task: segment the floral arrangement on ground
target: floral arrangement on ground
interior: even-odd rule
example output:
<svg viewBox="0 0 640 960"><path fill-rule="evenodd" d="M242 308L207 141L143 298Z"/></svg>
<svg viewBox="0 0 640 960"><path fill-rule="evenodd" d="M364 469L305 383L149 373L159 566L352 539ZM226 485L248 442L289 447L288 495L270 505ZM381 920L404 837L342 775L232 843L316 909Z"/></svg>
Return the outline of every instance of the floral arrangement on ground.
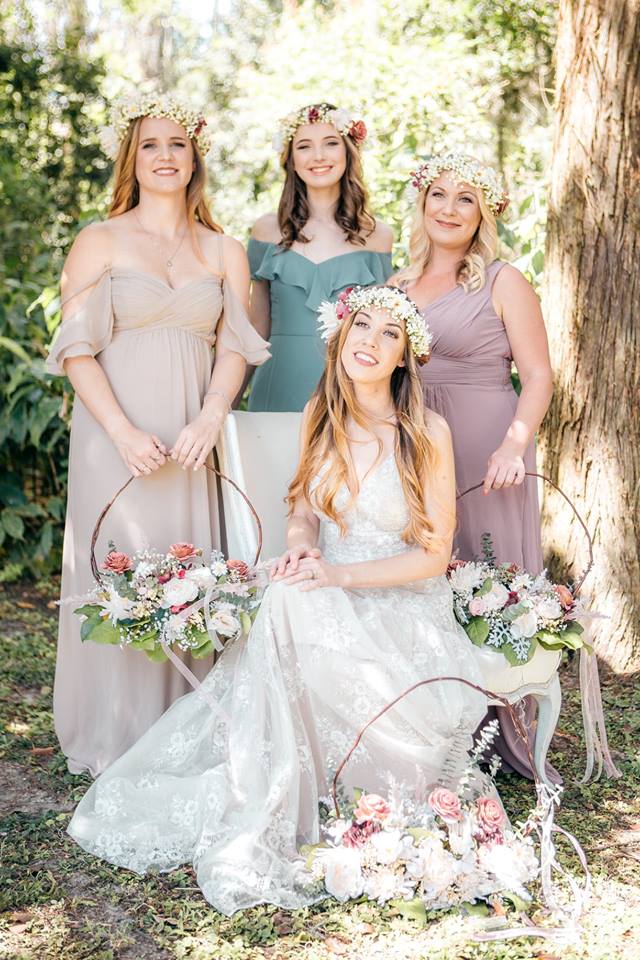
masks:
<svg viewBox="0 0 640 960"><path fill-rule="evenodd" d="M207 564L202 559L203 551L190 543L176 543L164 554L148 550L140 551L132 557L117 550L110 541L108 554L103 563L100 581L74 612L82 617L81 636L83 641L119 645L142 650L151 661L166 661L165 647L178 647L199 659L207 657L215 650L223 650L223 644L249 631L260 604L258 584L251 577L247 563L235 560L226 560L220 552L213 551Z"/></svg>
<svg viewBox="0 0 640 960"><path fill-rule="evenodd" d="M532 837L523 830L511 830L501 804L490 795L467 799L444 787L435 787L423 803L411 803L398 790L387 797L355 791L351 802L338 814L329 799L321 805L322 843L301 848L309 878L340 902L364 898L383 904L396 901L413 904L414 912L468 905L481 901L495 902L496 897L518 903L532 899L526 886L538 876L539 863Z"/></svg>
<svg viewBox="0 0 640 960"><path fill-rule="evenodd" d="M478 646L485 645L503 654L511 665L524 664L532 658L538 645L551 650L569 649L576 650L586 645L583 638L584 628L578 620L587 614L570 586L552 583L545 571L534 577L516 564L498 564L495 560L490 538L486 535L483 539L484 559L475 561L453 560L449 566L447 576L454 595L454 611L457 619L473 643Z"/></svg>

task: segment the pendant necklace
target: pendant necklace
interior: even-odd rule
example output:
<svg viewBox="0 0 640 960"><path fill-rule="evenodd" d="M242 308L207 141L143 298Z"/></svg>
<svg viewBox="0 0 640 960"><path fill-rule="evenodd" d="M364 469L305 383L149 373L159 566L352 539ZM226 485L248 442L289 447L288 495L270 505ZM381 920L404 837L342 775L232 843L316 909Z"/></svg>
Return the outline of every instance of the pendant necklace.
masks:
<svg viewBox="0 0 640 960"><path fill-rule="evenodd" d="M183 231L175 248L168 258L166 256L166 249L158 240L156 236L144 227L137 213L135 208L133 208L134 215L140 228L149 238L161 255L165 263L165 272L168 280L170 281L170 271L173 266L173 262L181 247L187 232L187 226Z"/></svg>

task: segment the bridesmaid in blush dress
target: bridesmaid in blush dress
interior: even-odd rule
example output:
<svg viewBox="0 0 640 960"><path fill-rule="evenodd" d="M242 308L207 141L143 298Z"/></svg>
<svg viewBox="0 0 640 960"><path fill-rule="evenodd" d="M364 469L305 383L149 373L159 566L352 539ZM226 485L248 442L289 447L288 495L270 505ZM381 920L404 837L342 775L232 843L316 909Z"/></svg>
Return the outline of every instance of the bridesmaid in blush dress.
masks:
<svg viewBox="0 0 640 960"><path fill-rule="evenodd" d="M271 341L271 359L254 373L249 401L250 411L301 411L317 385L325 365L326 346L319 333L316 313L321 302L334 300L348 286L382 283L391 271L392 229L371 216L362 174L360 147L366 136L366 124L328 102L306 106L283 120L277 145L285 178L278 211L261 217L254 226L248 248L252 276L251 319L260 334Z"/></svg>
<svg viewBox="0 0 640 960"><path fill-rule="evenodd" d="M130 747L187 688L185 681L170 663L151 663L141 652L81 642L79 619L72 610L93 585L88 547L97 516L128 476L139 477L115 503L96 548L98 563L107 554L109 538L127 555L146 547L164 552L176 541L191 541L207 552L220 547L216 484L204 469L233 398L242 384L247 362L257 365L268 358L267 345L252 328L247 315L249 271L243 247L214 224L203 197L205 178L200 118L172 99L142 98L119 115L121 139L115 173L114 196L108 219L81 230L65 263L62 281L63 319L47 363L48 372L69 377L75 393L70 442L68 499L63 556L62 589L54 696L54 726L71 772L98 774ZM190 665L202 678L212 663L200 659Z"/></svg>
<svg viewBox="0 0 640 960"><path fill-rule="evenodd" d="M537 482L524 474L536 470L534 436L547 410L553 390L546 332L537 296L522 273L496 258L497 238L496 218L506 207L507 197L495 173L472 158L461 154L445 154L428 159L413 176L419 195L411 238L409 266L394 278L419 305L433 335L431 361L421 370L426 404L446 418L452 433L459 493L483 480L483 487L458 501L458 525L453 549L462 560L481 556L483 533L490 533L498 562L517 562L532 574L543 570ZM524 746L517 738L508 717L500 708L501 735L496 745L506 765L529 777L531 772ZM511 384L511 362L515 361L522 386L519 397ZM533 702L527 703L527 718L532 721Z"/></svg>

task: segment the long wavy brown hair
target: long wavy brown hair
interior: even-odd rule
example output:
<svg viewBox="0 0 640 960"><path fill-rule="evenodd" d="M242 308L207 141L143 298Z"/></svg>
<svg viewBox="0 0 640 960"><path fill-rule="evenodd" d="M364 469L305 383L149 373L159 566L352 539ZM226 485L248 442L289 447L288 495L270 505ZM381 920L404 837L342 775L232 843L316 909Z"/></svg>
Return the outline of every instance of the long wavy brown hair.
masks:
<svg viewBox="0 0 640 960"><path fill-rule="evenodd" d="M346 317L328 344L325 370L307 408L298 469L290 485L287 499L289 515L293 514L296 501L302 499L312 502L345 533L347 528L336 501L341 488L346 484L353 499L358 493L358 481L350 453L346 426L350 418L365 430L371 428L371 424L358 405L353 385L342 364L341 353L349 331L359 310ZM423 393L416 359L405 335L404 365L396 368L391 377L391 394L397 421L395 456L409 514L409 522L402 534L404 542L418 545L429 551L441 548L443 537L435 533L425 507L425 479L427 488L439 462L438 450L430 435L425 413ZM312 483L319 475L320 480L312 491ZM451 515L451 533L455 525L455 517ZM381 455L383 444L378 440Z"/></svg>
<svg viewBox="0 0 640 960"><path fill-rule="evenodd" d="M139 117L132 122L121 144L115 164L112 198L108 214L109 218L117 216L137 206L139 202L139 186L135 173L136 155L139 143L141 122L145 118ZM198 223L217 233L224 233L223 229L214 221L205 198L206 178L206 169L201 152L195 140L191 138L195 168L186 190L187 222L195 244L195 249L199 250L194 226Z"/></svg>
<svg viewBox="0 0 640 960"><path fill-rule="evenodd" d="M343 137L346 149L346 168L340 182L340 194L335 215L336 222L343 230L349 243L365 245L366 239L375 229L375 220L368 208L369 198L364 182L360 151L349 134ZM293 139L286 144L281 157L281 164L285 172L285 181L278 209L278 220L281 237L281 246L288 250L294 242L308 243L310 239L304 235L304 229L310 214L306 185L294 170ZM308 106L324 110L337 109L333 104L321 103Z"/></svg>

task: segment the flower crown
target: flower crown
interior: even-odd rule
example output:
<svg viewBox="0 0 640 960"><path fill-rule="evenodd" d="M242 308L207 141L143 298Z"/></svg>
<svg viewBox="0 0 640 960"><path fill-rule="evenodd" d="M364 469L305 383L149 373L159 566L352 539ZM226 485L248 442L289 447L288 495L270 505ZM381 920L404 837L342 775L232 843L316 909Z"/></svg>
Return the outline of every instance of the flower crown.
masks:
<svg viewBox="0 0 640 960"><path fill-rule="evenodd" d="M319 103L304 107L289 114L281 120L272 142L274 149L280 154L292 139L297 129L302 125L316 123L332 123L343 137L349 136L358 147L367 139L367 129L363 120L355 118L351 112L342 108L334 108L326 103Z"/></svg>
<svg viewBox="0 0 640 960"><path fill-rule="evenodd" d="M205 130L206 120L200 113L190 108L185 102L174 95L152 94L142 94L135 97L116 101L111 108L111 123L101 131L100 137L103 150L110 159L115 160L132 121L142 117L166 117L185 128L188 137L195 140L203 156L210 150L211 138Z"/></svg>
<svg viewBox="0 0 640 960"><path fill-rule="evenodd" d="M413 301L400 288L382 285L366 287L357 286L348 288L340 294L336 302L323 301L318 309L318 320L321 338L328 341L339 328L346 317L366 307L389 310L394 320L405 323L405 329L413 351L419 363L424 364L429 359L432 336L424 318Z"/></svg>
<svg viewBox="0 0 640 960"><path fill-rule="evenodd" d="M496 217L504 213L509 203L509 198L503 183L493 168L482 164L475 158L465 154L450 152L431 156L418 167L411 175L412 185L420 191L425 190L443 172L453 173L457 182L466 182L483 191L487 204Z"/></svg>

